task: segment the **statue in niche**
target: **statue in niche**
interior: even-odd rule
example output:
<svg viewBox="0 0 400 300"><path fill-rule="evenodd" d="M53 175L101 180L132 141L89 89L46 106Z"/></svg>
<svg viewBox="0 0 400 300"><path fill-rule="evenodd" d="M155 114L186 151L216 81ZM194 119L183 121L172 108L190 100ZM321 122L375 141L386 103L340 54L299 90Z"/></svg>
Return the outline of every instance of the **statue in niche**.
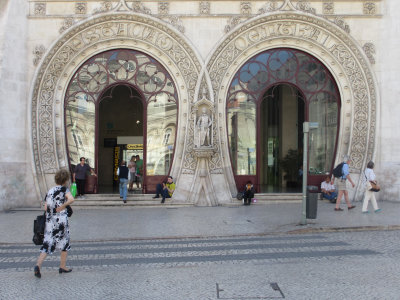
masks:
<svg viewBox="0 0 400 300"><path fill-rule="evenodd" d="M202 110L202 114L198 116L198 118L196 124L196 130L195 143L195 147L207 147L211 146L210 133L210 131L212 123L212 119L207 112L207 108L203 106Z"/></svg>

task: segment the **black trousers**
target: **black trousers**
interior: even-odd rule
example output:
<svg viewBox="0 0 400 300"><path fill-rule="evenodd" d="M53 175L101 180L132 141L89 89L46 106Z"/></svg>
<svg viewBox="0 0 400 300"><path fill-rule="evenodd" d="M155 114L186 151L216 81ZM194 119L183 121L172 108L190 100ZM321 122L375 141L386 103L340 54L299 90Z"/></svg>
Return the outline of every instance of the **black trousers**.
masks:
<svg viewBox="0 0 400 300"><path fill-rule="evenodd" d="M85 181L87 180L83 179L76 179L77 189L77 196L82 195L83 197L85 190Z"/></svg>
<svg viewBox="0 0 400 300"><path fill-rule="evenodd" d="M248 190L246 190L243 195L244 203L245 204L249 205L251 204L251 200L254 196L254 193L252 191Z"/></svg>

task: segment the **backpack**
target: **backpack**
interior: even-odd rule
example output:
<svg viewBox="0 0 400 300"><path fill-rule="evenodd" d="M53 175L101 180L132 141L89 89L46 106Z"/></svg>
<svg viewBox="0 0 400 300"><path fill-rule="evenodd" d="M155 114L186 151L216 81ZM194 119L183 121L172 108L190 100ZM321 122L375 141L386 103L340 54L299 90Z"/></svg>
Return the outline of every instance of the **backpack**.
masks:
<svg viewBox="0 0 400 300"><path fill-rule="evenodd" d="M333 169L332 173L334 177L339 178L343 175L343 170L342 172L343 168L344 162L342 162Z"/></svg>

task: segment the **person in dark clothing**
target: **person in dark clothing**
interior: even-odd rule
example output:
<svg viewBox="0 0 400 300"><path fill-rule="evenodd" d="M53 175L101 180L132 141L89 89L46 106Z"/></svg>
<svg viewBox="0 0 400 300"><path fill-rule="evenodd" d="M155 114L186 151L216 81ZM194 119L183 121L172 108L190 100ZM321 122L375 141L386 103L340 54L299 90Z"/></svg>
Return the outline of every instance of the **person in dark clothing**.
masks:
<svg viewBox="0 0 400 300"><path fill-rule="evenodd" d="M129 169L126 165L126 161L122 161L120 166L117 171L117 175L119 176L119 186L120 198L123 199L123 202L126 203L127 195L127 187L128 181Z"/></svg>
<svg viewBox="0 0 400 300"><path fill-rule="evenodd" d="M92 175L97 176L93 170L89 165L85 163L85 158L81 156L80 160L80 164L78 164L75 168L73 175L73 182L76 182L77 186L77 197L85 198L84 197L85 188L86 174L89 170L90 171Z"/></svg>
<svg viewBox="0 0 400 300"><path fill-rule="evenodd" d="M245 186L243 193L243 197L244 205L250 205L251 203L252 198L254 198L254 189L253 185L251 181L248 181Z"/></svg>
<svg viewBox="0 0 400 300"><path fill-rule="evenodd" d="M163 184L157 184L156 189L156 195L152 198L159 198L161 194L162 198L161 203L163 203L165 202L165 198L171 198L174 191L176 187L174 182L172 176L168 176L167 181L162 183Z"/></svg>

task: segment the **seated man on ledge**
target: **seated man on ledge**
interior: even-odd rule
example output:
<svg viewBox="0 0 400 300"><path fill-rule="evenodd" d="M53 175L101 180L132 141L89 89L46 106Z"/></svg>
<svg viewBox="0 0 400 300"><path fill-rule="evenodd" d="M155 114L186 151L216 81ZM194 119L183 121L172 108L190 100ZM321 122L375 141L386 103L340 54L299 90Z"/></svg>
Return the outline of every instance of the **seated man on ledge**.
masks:
<svg viewBox="0 0 400 300"><path fill-rule="evenodd" d="M337 196L337 192L335 191L335 187L332 183L331 185L330 177L328 176L324 179L326 180L321 183L321 189L323 198L329 199L328 200L332 203L336 203Z"/></svg>
<svg viewBox="0 0 400 300"><path fill-rule="evenodd" d="M173 180L172 176L168 176L167 181L162 183L163 184L157 184L156 189L156 195L152 198L159 198L161 194L162 198L161 203L163 203L165 202L165 198L171 198L172 195L175 189L175 184L173 181Z"/></svg>

